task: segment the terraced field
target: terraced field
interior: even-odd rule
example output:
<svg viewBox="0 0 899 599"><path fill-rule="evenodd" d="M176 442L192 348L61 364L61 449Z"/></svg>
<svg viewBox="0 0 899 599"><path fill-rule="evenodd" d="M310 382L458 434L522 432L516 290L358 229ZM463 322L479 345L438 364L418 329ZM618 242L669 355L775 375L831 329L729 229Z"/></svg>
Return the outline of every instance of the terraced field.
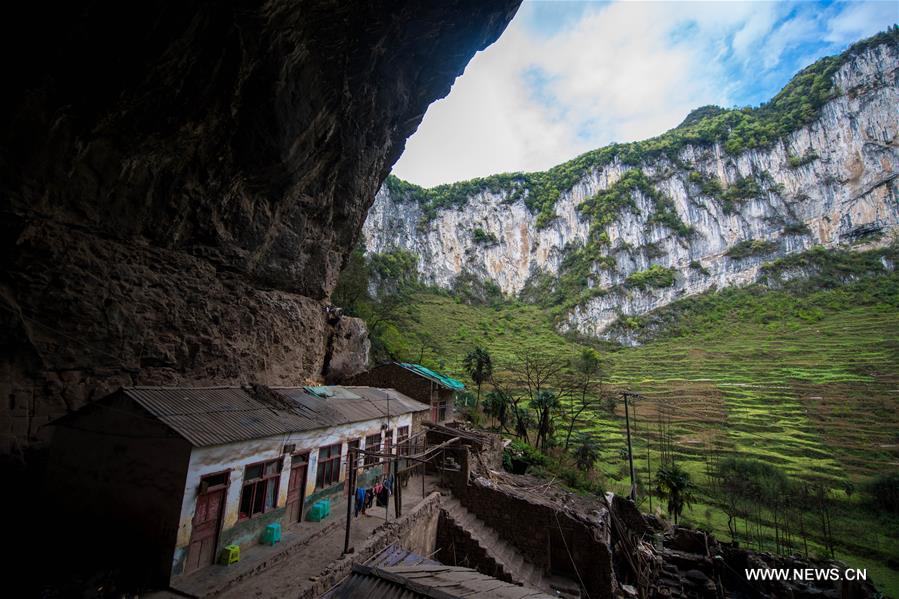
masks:
<svg viewBox="0 0 899 599"><path fill-rule="evenodd" d="M899 300L891 295L898 276L894 273L863 288L844 288L815 293L815 304L825 306L812 322L787 309L779 318L747 319L745 305L711 323L635 348L602 350L614 389L637 391L634 449L639 480L650 480L659 462L659 421L668 422L673 454L700 487L699 499L684 513L684 520L728 538L725 514L704 491L707 484L706 464L710 456L740 455L775 464L793 479L826 481L837 501L833 525L838 555L855 567L864 567L889 596L899 595L899 518L876 512L851 485L859 490L872 475L899 469ZM540 307L513 303L493 307L462 304L444 294L420 293L391 342L398 358L419 360L463 378L462 357L477 344L490 350L499 371L518 354L536 349L575 355L584 345L555 331ZM628 487L624 415L620 405L614 413L598 410L578 428L596 438L602 450L596 467L604 473L607 489L626 494ZM659 500L643 496L643 510L658 510ZM811 538L809 551L824 554L821 538ZM786 300L778 296L762 307L768 311ZM832 295L842 297L835 305Z"/></svg>

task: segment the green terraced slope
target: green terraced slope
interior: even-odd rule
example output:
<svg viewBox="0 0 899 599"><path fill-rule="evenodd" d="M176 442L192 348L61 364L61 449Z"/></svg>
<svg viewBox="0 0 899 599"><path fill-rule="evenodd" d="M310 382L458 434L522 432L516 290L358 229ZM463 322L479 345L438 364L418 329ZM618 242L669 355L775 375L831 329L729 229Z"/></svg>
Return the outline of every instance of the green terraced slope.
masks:
<svg viewBox="0 0 899 599"><path fill-rule="evenodd" d="M658 462L657 425L660 415L670 419L675 455L702 487L706 484L706 458L709 454L750 456L780 466L791 478L827 481L835 490L839 506L833 526L838 542L838 556L855 566L865 567L889 595L899 596L899 520L878 514L862 502L861 492L848 496L842 490L847 479L859 486L874 474L899 468L899 293L899 275L892 272L858 282L795 296L787 292L758 289L718 294L715 319L707 317L711 310L681 316L676 336L663 337L636 348L602 348L615 388L636 391L646 398L637 405L635 453L640 479L647 479L647 457L653 470ZM585 343L556 332L547 313L532 305L511 303L491 307L463 304L445 294L422 292L416 295L408 318L384 334L386 344L399 358L419 360L466 381L461 364L465 353L478 344L490 350L500 371L517 353L540 348L574 355ZM597 465L605 475L606 487L622 494L628 489L623 411L596 413L580 429L598 439L603 453ZM686 520L728 538L725 515L706 495L685 514ZM821 545L813 541L810 549L821 552ZM648 499L641 507L650 510Z"/></svg>

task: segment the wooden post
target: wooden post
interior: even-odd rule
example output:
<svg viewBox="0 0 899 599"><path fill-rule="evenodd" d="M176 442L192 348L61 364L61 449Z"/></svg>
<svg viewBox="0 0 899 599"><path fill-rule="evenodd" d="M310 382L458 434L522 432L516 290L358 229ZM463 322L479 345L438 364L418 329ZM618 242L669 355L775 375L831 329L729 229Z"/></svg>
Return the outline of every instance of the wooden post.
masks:
<svg viewBox="0 0 899 599"><path fill-rule="evenodd" d="M350 534L352 517L353 505L356 495L356 465L357 457L353 448L348 448L349 468L349 474L348 478L349 494L347 501L346 522L345 541L343 554L351 553L352 551L349 546L350 542Z"/></svg>
<svg viewBox="0 0 899 599"><path fill-rule="evenodd" d="M630 394L627 392L623 393L625 405L628 451L630 479L631 482L630 497L632 501L636 502L637 488L636 488L632 445L630 427L629 409L628 398Z"/></svg>
<svg viewBox="0 0 899 599"><path fill-rule="evenodd" d="M401 515L400 492L400 486L398 478L398 458L393 460L393 483L392 487L394 495L395 515L398 519Z"/></svg>

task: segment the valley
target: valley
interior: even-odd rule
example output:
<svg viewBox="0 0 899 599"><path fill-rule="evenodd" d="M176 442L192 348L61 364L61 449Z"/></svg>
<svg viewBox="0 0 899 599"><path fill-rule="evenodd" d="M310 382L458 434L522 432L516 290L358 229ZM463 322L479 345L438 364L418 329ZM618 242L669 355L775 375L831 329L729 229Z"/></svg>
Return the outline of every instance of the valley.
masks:
<svg viewBox="0 0 899 599"><path fill-rule="evenodd" d="M872 508L861 489L876 475L899 467L899 277L892 266L899 257L899 246L894 242L889 246L861 251L818 249L766 266L771 274L801 265L818 275L767 286L757 285L711 292L676 302L631 324L643 335L640 347L626 347L557 331L551 310L511 299L464 300L475 296L419 286L392 320L373 329L384 358L417 361L469 381L462 361L475 346L489 350L497 378L523 353L544 352L573 357L588 346L598 349L608 375L609 395L625 389L644 396L636 405L634 452L638 480L651 480L660 460L658 422L661 417L669 421L674 456L700 488L695 502L685 510L683 520L729 539L726 515L719 500L709 491L708 461L728 456L749 457L770 464L795 481L820 481L833 490L835 555L869 570L871 576L891 594L899 593L899 518ZM600 408L584 415L575 428L595 440L600 451L596 466L600 487L625 495L628 491L625 420L620 403L613 413ZM774 551L774 529L763 524L750 546ZM646 496L653 489L641 482L640 505L646 512L660 509L660 499ZM812 534L808 542L809 553L826 554L822 540ZM565 469L545 474L565 477ZM479 415L486 426L491 418Z"/></svg>

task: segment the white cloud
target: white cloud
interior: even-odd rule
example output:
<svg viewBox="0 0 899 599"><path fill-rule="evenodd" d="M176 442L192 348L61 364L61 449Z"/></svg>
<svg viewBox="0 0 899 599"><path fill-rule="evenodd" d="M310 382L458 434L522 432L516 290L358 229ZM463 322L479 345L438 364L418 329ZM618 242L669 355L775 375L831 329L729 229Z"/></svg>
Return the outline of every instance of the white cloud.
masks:
<svg viewBox="0 0 899 599"><path fill-rule="evenodd" d="M393 171L402 178L427 186L500 172L542 170L612 141L624 142L654 136L678 124L692 108L712 103L728 106L742 99L733 96L744 81L733 79L736 72L762 81L779 66L782 54L811 39L839 44L886 27L883 6L852 5L827 13L809 5L766 2L617 2L588 6L550 31L542 30L537 14L546 15L546 4L539 13L526 3L498 42L474 58L447 98L432 105Z"/></svg>

